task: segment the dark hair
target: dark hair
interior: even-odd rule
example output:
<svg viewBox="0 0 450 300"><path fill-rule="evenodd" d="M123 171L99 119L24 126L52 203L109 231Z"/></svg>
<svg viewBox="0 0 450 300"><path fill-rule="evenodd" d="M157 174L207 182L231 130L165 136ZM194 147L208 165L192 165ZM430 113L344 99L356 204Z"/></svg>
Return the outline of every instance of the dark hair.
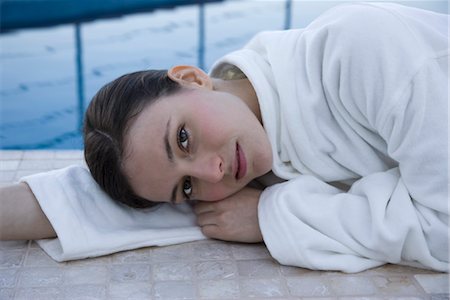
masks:
<svg viewBox="0 0 450 300"><path fill-rule="evenodd" d="M167 70L150 70L136 72L124 75L107 84L100 89L93 98L85 114L84 127L84 153L87 164L94 179L111 198L134 208L144 208L154 206L154 203L135 194L123 170L124 140L132 119L138 115L143 109L160 97L173 94L181 89L181 85L167 77Z"/></svg>

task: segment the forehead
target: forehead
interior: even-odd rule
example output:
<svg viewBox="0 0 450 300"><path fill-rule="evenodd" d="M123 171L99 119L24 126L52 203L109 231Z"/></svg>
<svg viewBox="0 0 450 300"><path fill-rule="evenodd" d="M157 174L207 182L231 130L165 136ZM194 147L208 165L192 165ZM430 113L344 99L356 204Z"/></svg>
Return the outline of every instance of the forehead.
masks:
<svg viewBox="0 0 450 300"><path fill-rule="evenodd" d="M155 201L168 201L170 186L167 179L171 177L171 167L165 149L164 138L166 131L168 121L171 115L170 106L167 105L167 101L161 99L148 106L139 114L131 125L126 135L125 142L124 171L129 180L134 192L143 197Z"/></svg>

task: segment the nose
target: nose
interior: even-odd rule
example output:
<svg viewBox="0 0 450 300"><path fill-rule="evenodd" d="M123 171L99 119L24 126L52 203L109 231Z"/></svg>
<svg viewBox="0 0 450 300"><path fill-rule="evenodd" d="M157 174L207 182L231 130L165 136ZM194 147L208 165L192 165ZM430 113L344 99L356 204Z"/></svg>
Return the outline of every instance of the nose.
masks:
<svg viewBox="0 0 450 300"><path fill-rule="evenodd" d="M208 156L204 155L202 157L198 157L193 161L191 166L192 168L190 173L195 177L202 180L212 183L216 183L222 180L224 173L224 165L223 161L221 157L217 155L212 155Z"/></svg>

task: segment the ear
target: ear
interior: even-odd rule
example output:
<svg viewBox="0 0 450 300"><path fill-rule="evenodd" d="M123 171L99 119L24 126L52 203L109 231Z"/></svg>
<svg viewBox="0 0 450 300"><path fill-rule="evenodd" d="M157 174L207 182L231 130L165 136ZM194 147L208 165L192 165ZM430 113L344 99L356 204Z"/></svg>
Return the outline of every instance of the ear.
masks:
<svg viewBox="0 0 450 300"><path fill-rule="evenodd" d="M175 66L168 70L168 75L170 79L186 87L197 87L211 89L212 91L213 86L211 78L202 70L196 67L192 66L187 66L181 65L179 66Z"/></svg>

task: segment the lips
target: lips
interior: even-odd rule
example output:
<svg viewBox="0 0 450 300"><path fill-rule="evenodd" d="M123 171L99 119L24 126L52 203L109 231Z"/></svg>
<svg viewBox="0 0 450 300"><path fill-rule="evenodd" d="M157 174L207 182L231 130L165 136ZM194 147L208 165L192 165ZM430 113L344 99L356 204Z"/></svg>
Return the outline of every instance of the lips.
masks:
<svg viewBox="0 0 450 300"><path fill-rule="evenodd" d="M247 168L247 164L244 152L243 153L242 149L239 144L236 144L236 158L237 168L235 176L236 180L238 180L242 178L246 175Z"/></svg>

